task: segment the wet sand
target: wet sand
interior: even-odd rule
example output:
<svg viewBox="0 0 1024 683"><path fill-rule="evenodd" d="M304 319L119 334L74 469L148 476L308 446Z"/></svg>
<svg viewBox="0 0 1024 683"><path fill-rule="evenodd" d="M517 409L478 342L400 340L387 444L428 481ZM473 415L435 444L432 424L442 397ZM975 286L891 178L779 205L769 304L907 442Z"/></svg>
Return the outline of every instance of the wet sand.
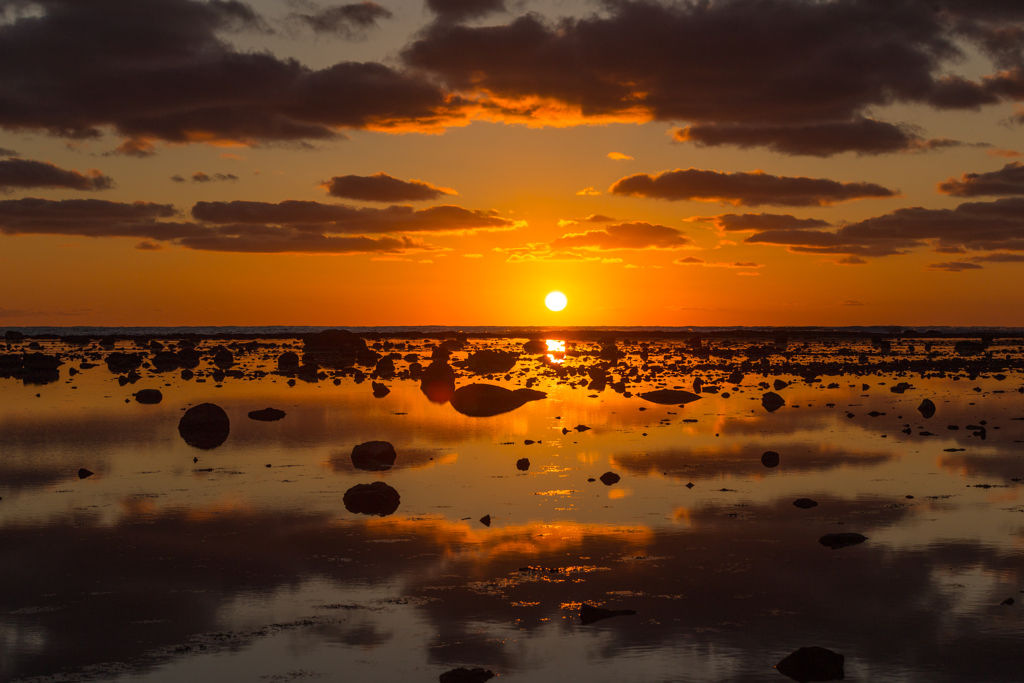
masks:
<svg viewBox="0 0 1024 683"><path fill-rule="evenodd" d="M159 340L9 340L0 371L0 680L435 681L451 670L481 668L508 680L785 681L801 675L780 661L803 648L822 647L841 656L846 681L1019 681L1024 660L1024 499L1024 358L1020 339L768 338L578 340L476 339L353 339ZM222 408L230 428L204 442L179 428L187 410L208 403ZM476 383L505 389L465 390ZM52 368L35 353L60 360Z"/></svg>

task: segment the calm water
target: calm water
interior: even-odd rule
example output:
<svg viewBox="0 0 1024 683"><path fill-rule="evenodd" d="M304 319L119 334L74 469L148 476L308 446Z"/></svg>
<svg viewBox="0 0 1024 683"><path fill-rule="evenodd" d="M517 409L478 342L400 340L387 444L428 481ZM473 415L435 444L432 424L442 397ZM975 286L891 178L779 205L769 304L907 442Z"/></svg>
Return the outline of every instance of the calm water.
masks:
<svg viewBox="0 0 1024 683"><path fill-rule="evenodd" d="M1024 676L1024 420L1024 377L1015 369L998 373L820 375L818 383L781 371L779 355L733 384L724 380L743 359L695 359L681 341L651 341L647 370L638 344L624 343L610 381L637 367L624 393L584 388L578 374L561 378L544 356L521 356L509 379L476 377L458 368L457 386L481 382L518 389L531 377L547 397L492 417L469 417L427 397L414 379L381 380L391 391L382 398L347 374L309 383L276 374L278 354L302 343L275 340L234 358L243 376L215 380L209 355L204 355L191 380L141 367L141 379L123 386L102 360L113 350L42 341L40 351L64 356L59 380L42 385L0 378L0 679L137 681L433 681L454 667L482 667L516 681L789 681L773 665L802 646L821 646L844 655L846 681L1020 681ZM176 429L185 409L206 401L220 405L230 418L230 436L212 451L189 447ZM342 500L353 485L383 481L401 495L397 511L383 517L352 513ZM370 473L353 467L352 447L376 439L392 443L398 456L391 470ZM835 361L843 351L884 360L866 339L796 348L795 362ZM663 387L691 390L695 375L721 390L681 407L647 402L637 394ZM562 367L595 366L598 344L580 342ZM473 341L451 356L454 363L483 347L521 350L520 340ZM637 613L580 624L581 603ZM818 541L827 533L865 535L861 544L832 550ZM771 413L760 402L776 378L792 384L778 391L787 404ZM271 406L288 414L278 422L255 422L247 412ZM397 352L429 358L434 341L412 341ZM161 389L162 403L142 406L132 395L145 388ZM1019 366L1017 341L988 352ZM914 355L897 343L896 358L925 359L920 341ZM926 420L917 409L925 397L935 402L936 414ZM953 357L951 340L934 344L941 357ZM761 464L766 450L780 454L777 468ZM119 342L115 351L142 352L134 343ZM609 470L621 478L609 486L598 479ZM819 503L808 510L792 505L800 497ZM7 353L24 353L27 342L15 342ZM70 377L84 360L99 364Z"/></svg>

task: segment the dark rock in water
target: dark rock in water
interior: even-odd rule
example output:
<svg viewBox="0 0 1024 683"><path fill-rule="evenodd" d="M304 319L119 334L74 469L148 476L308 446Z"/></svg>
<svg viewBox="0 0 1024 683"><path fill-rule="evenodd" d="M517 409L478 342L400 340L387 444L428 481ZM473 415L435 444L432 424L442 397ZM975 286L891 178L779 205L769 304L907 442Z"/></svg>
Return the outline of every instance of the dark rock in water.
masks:
<svg viewBox="0 0 1024 683"><path fill-rule="evenodd" d="M577 425L574 429L579 433L581 433L587 431L591 429L589 426L584 425L580 424L582 425Z"/></svg>
<svg viewBox="0 0 1024 683"><path fill-rule="evenodd" d="M491 518L489 514L479 519L480 523L487 527L490 527L491 523Z"/></svg>
<svg viewBox="0 0 1024 683"><path fill-rule="evenodd" d="M400 496L396 490L383 482L378 481L370 484L357 484L345 492L343 499L343 504L348 511L355 514L375 515L383 517L394 513L398 508L400 501Z"/></svg>
<svg viewBox="0 0 1024 683"><path fill-rule="evenodd" d="M761 457L761 462L764 467L769 468L773 468L778 466L780 462L780 457L778 453L773 451L765 451Z"/></svg>
<svg viewBox="0 0 1024 683"><path fill-rule="evenodd" d="M156 353L151 360L152 367L158 372L169 372L178 369L181 364L178 354L174 352L164 350Z"/></svg>
<svg viewBox="0 0 1024 683"><path fill-rule="evenodd" d="M700 377L696 377L693 382L692 385L694 392L698 394L701 393L704 382Z"/></svg>
<svg viewBox="0 0 1024 683"><path fill-rule="evenodd" d="M300 365L300 359L297 353L290 351L280 354L277 360L278 366L278 371L284 373L292 373L297 371Z"/></svg>
<svg viewBox="0 0 1024 683"><path fill-rule="evenodd" d="M495 676L492 671L481 668L476 668L470 669L461 667L441 674L439 678L439 683L484 683Z"/></svg>
<svg viewBox="0 0 1024 683"><path fill-rule="evenodd" d="M542 354L547 352L547 345L545 341L541 340L531 340L523 343L523 353L534 355L537 354Z"/></svg>
<svg viewBox="0 0 1024 683"><path fill-rule="evenodd" d="M773 392L766 392L762 398L762 407L769 412L774 412L786 404L785 400L779 395Z"/></svg>
<svg viewBox="0 0 1024 683"><path fill-rule="evenodd" d="M378 377L391 379L395 373L394 359L386 356L379 359L375 364L374 371Z"/></svg>
<svg viewBox="0 0 1024 683"><path fill-rule="evenodd" d="M650 402L662 405L683 405L700 399L702 397L697 394L682 390L662 389L649 392L640 393L638 397Z"/></svg>
<svg viewBox="0 0 1024 683"><path fill-rule="evenodd" d="M135 399L137 403L149 405L159 404L162 400L162 393L156 389L142 389L135 394Z"/></svg>
<svg viewBox="0 0 1024 683"><path fill-rule="evenodd" d="M209 403L204 403L188 409L179 421L178 430L183 440L191 446L206 450L215 448L224 443L230 433L230 421L224 410L215 404Z"/></svg>
<svg viewBox="0 0 1024 683"><path fill-rule="evenodd" d="M357 469L368 471L387 471L394 465L397 456L393 445L386 441L371 441L354 446L351 455L352 464Z"/></svg>
<svg viewBox="0 0 1024 683"><path fill-rule="evenodd" d="M231 351L225 348L221 348L214 354L213 359L214 365L222 369L227 369L234 365L234 357Z"/></svg>
<svg viewBox="0 0 1024 683"><path fill-rule="evenodd" d="M528 471L530 466L530 462L528 458L522 458L517 461L516 465L518 470L523 471Z"/></svg>
<svg viewBox="0 0 1024 683"><path fill-rule="evenodd" d="M541 391L528 389L519 389L512 391L496 385L480 384L471 384L459 388L454 391L450 400L453 408L459 413L473 417L488 417L512 411L529 402L546 398L547 394Z"/></svg>
<svg viewBox="0 0 1024 683"><path fill-rule="evenodd" d="M1000 605L1011 606L1015 604L1015 602L1014 598L1010 597L1003 600L1000 604Z"/></svg>
<svg viewBox="0 0 1024 683"><path fill-rule="evenodd" d="M620 475L610 471L603 474L599 478L601 482L607 486L610 486L620 481Z"/></svg>
<svg viewBox="0 0 1024 683"><path fill-rule="evenodd" d="M581 624L586 625L605 619L618 616L626 616L635 615L637 611L631 610L612 610L591 605L587 603L582 603L580 610L580 616Z"/></svg>
<svg viewBox="0 0 1024 683"><path fill-rule="evenodd" d="M829 547L834 550L855 545L862 543L868 539L862 535L857 533L837 533L823 535L819 540L821 544Z"/></svg>
<svg viewBox="0 0 1024 683"><path fill-rule="evenodd" d="M922 402L918 408L919 411L925 419L931 418L936 413L936 406L931 400L926 398Z"/></svg>
<svg viewBox="0 0 1024 683"><path fill-rule="evenodd" d="M84 468L80 468L78 472L79 479L84 479L89 477L93 475L94 473Z"/></svg>
<svg viewBox="0 0 1024 683"><path fill-rule="evenodd" d="M736 370L731 373L727 379L727 383L734 385L739 385L743 383L744 375L740 370Z"/></svg>
<svg viewBox="0 0 1024 683"><path fill-rule="evenodd" d="M141 355L135 354L129 354L121 352L113 352L107 356L106 363L111 373L118 374L124 374L141 366L143 359Z"/></svg>
<svg viewBox="0 0 1024 683"><path fill-rule="evenodd" d="M502 374L508 372L515 366L518 356L511 352L487 349L475 352L469 356L466 362L466 367L475 374Z"/></svg>
<svg viewBox="0 0 1024 683"><path fill-rule="evenodd" d="M805 683L825 681L844 680L844 656L822 647L803 647L792 653L780 661L775 667L779 672L800 683Z"/></svg>
<svg viewBox="0 0 1024 683"><path fill-rule="evenodd" d="M249 411L248 417L253 420L266 422L277 421L284 418L287 412L269 407L261 410Z"/></svg>
<svg viewBox="0 0 1024 683"><path fill-rule="evenodd" d="M777 391L781 390L789 386L789 383L779 379L774 380L773 388Z"/></svg>
<svg viewBox="0 0 1024 683"><path fill-rule="evenodd" d="M802 509L809 509L817 506L819 504L817 502L811 499L807 498L801 498L794 501L793 504L795 506Z"/></svg>
<svg viewBox="0 0 1024 683"><path fill-rule="evenodd" d="M433 403L443 404L449 402L455 390L455 370L444 360L435 360L420 373L420 390Z"/></svg>
<svg viewBox="0 0 1024 683"><path fill-rule="evenodd" d="M382 383L375 382L371 382L374 397L378 398L382 398L390 393L390 389Z"/></svg>
<svg viewBox="0 0 1024 683"><path fill-rule="evenodd" d="M892 393L903 394L912 387L909 383L905 382L901 382L896 385L889 388Z"/></svg>

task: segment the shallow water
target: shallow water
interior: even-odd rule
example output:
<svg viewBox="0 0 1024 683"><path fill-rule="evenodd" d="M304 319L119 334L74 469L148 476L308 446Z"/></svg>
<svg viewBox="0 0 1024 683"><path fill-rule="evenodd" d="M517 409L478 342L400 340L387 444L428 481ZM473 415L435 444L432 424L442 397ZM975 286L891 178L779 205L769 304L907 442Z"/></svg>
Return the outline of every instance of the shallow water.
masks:
<svg viewBox="0 0 1024 683"><path fill-rule="evenodd" d="M768 413L760 399L776 375L748 372L739 386L721 381L726 374L681 367L657 376L643 370L625 394L575 387L524 355L510 378L475 378L461 371L456 383L486 382L519 389L531 375L548 397L493 417L468 417L426 397L415 380L391 379L384 399L348 376L290 386L285 375L252 376L254 369L276 370L277 340L237 359L246 377L213 381L205 356L194 380L143 369L141 380L122 386L103 363L70 377L82 354L103 357L111 350L42 341L42 352L66 355L59 381L41 386L0 378L0 678L141 681L435 680L456 666L483 667L511 681L787 681L773 666L800 646L822 646L844 655L846 681L1020 681L1024 664L1024 500L1024 396L1020 371L999 380L989 374L824 376L815 384L783 372L785 407ZM183 409L206 401L222 406L232 422L227 442L211 451L190 447L176 430ZM382 517L353 514L342 504L346 490L373 481L384 481L402 496L396 513ZM680 408L643 401L637 394L655 388L689 388L695 373L722 388ZM350 460L353 445L388 440L398 453L392 470L358 471ZM583 603L637 612L583 625L578 614ZM818 542L823 534L862 533L866 542L834 550ZM681 342L652 342L652 358L686 359ZM247 412L272 406L288 413L279 423L249 420ZM523 340L471 341L452 361L482 346L519 348ZM145 387L163 391L160 405L140 405L132 395ZM938 408L929 420L916 410L924 397ZM764 451L780 453L778 467L761 465ZM594 364L597 358L570 354L568 365ZM610 486L594 480L610 470L622 478ZM827 358L830 347L814 343L805 351ZM819 502L809 510L791 504L804 496ZM904 394L889 391L900 380L913 384ZM409 350L429 357L429 341ZM871 353L868 342L842 345ZM985 440L966 425L985 425Z"/></svg>

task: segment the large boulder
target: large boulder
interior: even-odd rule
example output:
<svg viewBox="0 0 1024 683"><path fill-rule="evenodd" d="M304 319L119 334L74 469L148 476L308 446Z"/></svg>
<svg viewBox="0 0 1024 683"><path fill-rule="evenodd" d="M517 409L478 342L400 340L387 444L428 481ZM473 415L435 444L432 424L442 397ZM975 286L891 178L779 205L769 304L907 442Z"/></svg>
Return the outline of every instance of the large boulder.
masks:
<svg viewBox="0 0 1024 683"><path fill-rule="evenodd" d="M701 399L700 395L683 390L662 389L639 394L640 398L650 402L662 405L683 405Z"/></svg>
<svg viewBox="0 0 1024 683"><path fill-rule="evenodd" d="M420 373L421 390L431 402L441 404L447 403L453 396L455 389L455 370L444 360L435 360Z"/></svg>
<svg viewBox="0 0 1024 683"><path fill-rule="evenodd" d="M543 399L547 397L546 393L538 390L524 389L510 390L500 386L484 384L471 384L456 389L451 398L451 405L459 413L473 417L487 417L513 411L529 402Z"/></svg>
<svg viewBox="0 0 1024 683"><path fill-rule="evenodd" d="M386 441L371 441L354 446L351 455L352 464L357 469L368 471L385 471L390 469L396 461L396 452L392 444Z"/></svg>
<svg viewBox="0 0 1024 683"><path fill-rule="evenodd" d="M291 351L287 351L281 354L280 354L277 360L278 366L278 371L282 373L293 373L297 371L300 365L300 359L297 353Z"/></svg>
<svg viewBox="0 0 1024 683"><path fill-rule="evenodd" d="M519 355L505 351L484 349L471 354L466 361L466 367L475 374L503 374L509 372L516 364Z"/></svg>
<svg viewBox="0 0 1024 683"><path fill-rule="evenodd" d="M918 409L924 419L929 419L934 416L936 409L934 402L933 403L930 399L924 398Z"/></svg>
<svg viewBox="0 0 1024 683"><path fill-rule="evenodd" d="M183 440L191 446L206 450L215 448L224 443L230 433L230 421L224 410L215 404L209 403L204 403L188 409L179 421L178 430Z"/></svg>
<svg viewBox="0 0 1024 683"><path fill-rule="evenodd" d="M775 667L779 672L800 683L806 683L824 681L844 680L845 676L844 667L844 656L822 647L813 646L800 648L780 661Z"/></svg>
<svg viewBox="0 0 1024 683"><path fill-rule="evenodd" d="M105 358L109 371L115 374L123 374L139 368L143 361L143 357L138 354L129 354L121 352L112 352Z"/></svg>
<svg viewBox="0 0 1024 683"><path fill-rule="evenodd" d="M400 495L395 489L381 481L377 481L370 484L357 484L345 492L343 499L343 504L348 511L355 514L375 515L383 517L395 513L400 503Z"/></svg>
<svg viewBox="0 0 1024 683"><path fill-rule="evenodd" d="M523 352L530 355L543 354L547 352L547 343L543 340L531 340L523 343Z"/></svg>
<svg viewBox="0 0 1024 683"><path fill-rule="evenodd" d="M143 389L136 392L135 397L136 402L147 405L152 405L159 404L162 400L162 393L157 389Z"/></svg>
<svg viewBox="0 0 1024 683"><path fill-rule="evenodd" d="M764 409L769 412L774 412L786 404L785 400L778 394L773 392L768 392L763 395L761 403Z"/></svg>

